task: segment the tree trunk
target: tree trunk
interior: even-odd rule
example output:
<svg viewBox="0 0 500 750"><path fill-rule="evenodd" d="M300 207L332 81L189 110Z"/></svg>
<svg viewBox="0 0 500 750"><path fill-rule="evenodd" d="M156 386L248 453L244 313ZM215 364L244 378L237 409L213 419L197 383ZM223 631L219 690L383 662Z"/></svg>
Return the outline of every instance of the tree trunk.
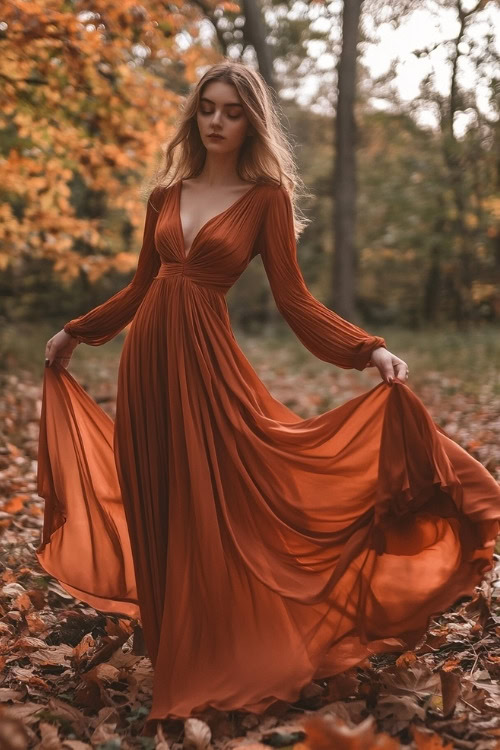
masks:
<svg viewBox="0 0 500 750"><path fill-rule="evenodd" d="M342 26L342 48L338 68L338 93L335 136L336 156L334 179L334 233L333 296L332 307L342 316L353 321L355 317L355 283L356 249L355 244L357 187L356 170L356 126L354 109L356 92L357 49L362 0L344 0Z"/></svg>
<svg viewBox="0 0 500 750"><path fill-rule="evenodd" d="M270 46L266 41L266 27L260 4L257 0L243 0L241 6L244 14L245 20L243 31L245 42L253 46L257 59L259 71L268 85L273 89L273 95L276 96L276 85L273 67L273 60Z"/></svg>

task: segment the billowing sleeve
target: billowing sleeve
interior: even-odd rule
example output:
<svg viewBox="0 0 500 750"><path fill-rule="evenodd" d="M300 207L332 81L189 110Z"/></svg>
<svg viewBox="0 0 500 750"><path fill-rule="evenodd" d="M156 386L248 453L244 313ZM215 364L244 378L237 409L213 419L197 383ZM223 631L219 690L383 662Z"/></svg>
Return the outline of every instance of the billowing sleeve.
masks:
<svg viewBox="0 0 500 750"><path fill-rule="evenodd" d="M293 220L293 209L289 194L283 186L271 188L257 241L257 251L261 256L277 308L303 345L318 358L342 368L363 370L371 365L370 358L373 350L386 344L385 339L370 334L363 329L349 322L317 300L306 286L297 258L297 251Z"/></svg>
<svg viewBox="0 0 500 750"><path fill-rule="evenodd" d="M111 297L105 302L86 313L67 322L63 327L65 331L81 342L95 346L102 345L117 335L133 318L161 264L161 260L155 246L154 234L163 192L162 187L154 189L149 197L147 205L142 245L135 274L130 283L124 288Z"/></svg>

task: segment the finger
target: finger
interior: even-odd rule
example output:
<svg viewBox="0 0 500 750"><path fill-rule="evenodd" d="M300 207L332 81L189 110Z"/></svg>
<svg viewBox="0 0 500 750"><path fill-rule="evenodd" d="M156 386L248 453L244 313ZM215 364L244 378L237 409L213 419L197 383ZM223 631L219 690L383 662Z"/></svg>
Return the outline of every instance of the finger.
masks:
<svg viewBox="0 0 500 750"><path fill-rule="evenodd" d="M390 384L389 385L393 382L395 375L394 369L391 363L384 365L383 377L386 383Z"/></svg>
<svg viewBox="0 0 500 750"><path fill-rule="evenodd" d="M396 377L400 380L403 381L407 379L409 370L408 366L405 362L401 362L397 364L396 365L395 369L396 373Z"/></svg>

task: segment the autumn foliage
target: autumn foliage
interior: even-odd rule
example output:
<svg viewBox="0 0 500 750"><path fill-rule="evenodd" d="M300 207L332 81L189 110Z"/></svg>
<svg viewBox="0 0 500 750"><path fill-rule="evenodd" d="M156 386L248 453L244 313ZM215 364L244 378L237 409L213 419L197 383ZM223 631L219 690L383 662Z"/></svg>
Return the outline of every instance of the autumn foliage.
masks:
<svg viewBox="0 0 500 750"><path fill-rule="evenodd" d="M105 223L107 209L124 214L136 247L142 228L144 210L138 185L157 155L172 126L184 88L196 78L195 67L203 62L202 49L180 55L175 38L184 30L196 37L198 11L176 0L168 4L152 1L141 4L128 0L63 3L57 0L31 1L11 0L3 5L0 15L0 87L2 102L0 121L3 176L0 188L0 270L27 257L48 257L63 278L73 278L83 267L91 281L113 265L126 272L136 264L136 253L110 251L119 238Z"/></svg>

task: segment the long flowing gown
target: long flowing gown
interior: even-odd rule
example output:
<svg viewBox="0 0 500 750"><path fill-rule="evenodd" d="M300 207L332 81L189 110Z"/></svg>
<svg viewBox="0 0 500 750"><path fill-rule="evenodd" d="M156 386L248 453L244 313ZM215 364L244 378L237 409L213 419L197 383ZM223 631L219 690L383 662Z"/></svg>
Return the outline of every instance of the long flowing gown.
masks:
<svg viewBox="0 0 500 750"><path fill-rule="evenodd" d="M180 216L181 181L153 189L147 207L143 242L134 278L129 285L100 306L66 324L64 329L86 344L103 345L130 323L120 361L114 423L60 363L44 369L37 491L45 500L43 537L37 552L39 563L73 595L101 611L127 614L141 620L148 655L154 668L153 701L148 719L183 718L209 707L261 712L276 700L295 701L310 680L335 675L376 653L409 649L425 634L431 617L473 591L490 568L500 521L500 487L488 471L435 424L421 401L404 382L381 383L336 408L304 420L270 394L239 347L231 328L225 296L255 255L261 255L277 307L304 346L320 359L346 369L370 367L371 351L386 342L343 319L310 295L298 264L290 198L282 185L256 183L228 208L204 223L186 256Z"/></svg>

